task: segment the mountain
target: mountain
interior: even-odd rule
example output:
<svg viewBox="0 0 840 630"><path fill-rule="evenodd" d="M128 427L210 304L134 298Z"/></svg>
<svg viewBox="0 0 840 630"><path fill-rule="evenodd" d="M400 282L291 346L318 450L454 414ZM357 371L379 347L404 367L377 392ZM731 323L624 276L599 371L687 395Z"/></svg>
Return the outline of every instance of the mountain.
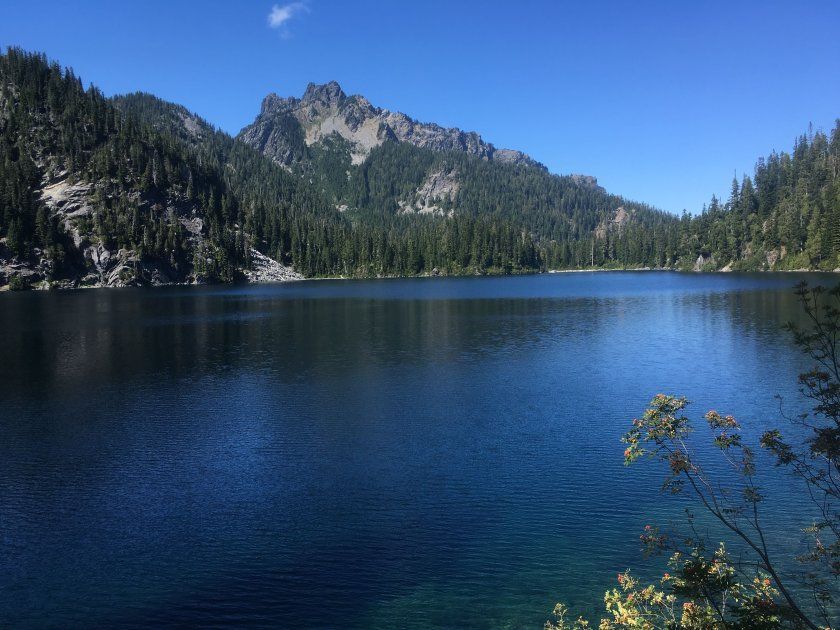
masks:
<svg viewBox="0 0 840 630"><path fill-rule="evenodd" d="M325 276L415 275L440 269L445 273L477 273L539 270L543 263L531 236L509 222L461 216L445 222L418 222L396 229L380 224L355 224L336 210L317 187L178 106L141 93L109 100L94 87L84 88L79 77L43 56L12 48L0 57L0 288L108 286L277 279Z"/></svg>
<svg viewBox="0 0 840 630"><path fill-rule="evenodd" d="M108 98L44 56L12 48L0 56L0 288L106 286L274 280L327 276L364 277L535 272L547 269L594 267L750 270L805 268L836 269L840 264L840 122L829 136L817 131L797 140L792 154L780 153L758 162L754 177L735 182L728 202L714 200L700 215L678 217L607 192L590 176L552 174L523 154L499 151L473 134L427 125L370 106L360 97L346 97L337 85L311 86L301 100L269 97L259 117L235 139L183 107L143 93Z"/></svg>
<svg viewBox="0 0 840 630"><path fill-rule="evenodd" d="M592 176L578 175L562 176L549 173L545 167L521 152L496 148L476 134L417 122L403 114L374 107L363 96L347 96L336 81L322 85L310 84L302 98L283 98L269 93L255 121L241 130L237 138L319 189L326 199L355 225L380 226L398 232L421 220L454 220L460 216L519 225L538 246L543 263L554 268L600 264L663 266L670 263L665 254L664 239L657 248L650 235L665 233L664 224L676 224L675 217L606 192ZM610 241L600 248L595 240Z"/></svg>
<svg viewBox="0 0 840 630"><path fill-rule="evenodd" d="M373 149L388 141L401 142L436 151L458 151L484 159L502 163L521 164L544 167L522 152L506 149L498 149L483 140L479 134L452 128L447 129L432 123L421 123L402 113L390 111L373 106L367 99L360 95L347 96L336 81L319 85L310 82L301 100L293 97L283 98L272 92L263 101L261 110L255 121L240 132L239 138L277 162L287 166L306 158L306 148L335 134L348 142L353 165L357 165L364 161Z"/></svg>

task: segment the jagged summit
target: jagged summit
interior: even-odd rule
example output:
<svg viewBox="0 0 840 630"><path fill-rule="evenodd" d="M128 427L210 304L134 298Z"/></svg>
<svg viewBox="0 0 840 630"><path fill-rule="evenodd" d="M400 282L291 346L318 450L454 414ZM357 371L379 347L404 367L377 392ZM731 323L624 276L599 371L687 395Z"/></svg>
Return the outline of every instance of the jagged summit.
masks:
<svg viewBox="0 0 840 630"><path fill-rule="evenodd" d="M318 102L327 105L340 105L347 97L337 81L333 80L325 84L321 84L309 83L302 99L304 103Z"/></svg>
<svg viewBox="0 0 840 630"><path fill-rule="evenodd" d="M287 166L302 159L304 146L312 145L331 135L336 133L350 143L353 162L357 164L365 160L370 150L388 140L407 143L420 147L440 151L461 151L487 160L544 167L522 152L508 149L498 149L475 132L466 132L456 128L446 128L433 123L421 123L405 114L373 106L365 97L358 95L348 96L336 80L323 84L309 83L302 98L282 97L273 92L266 96L256 120L240 132L239 137L279 163Z"/></svg>

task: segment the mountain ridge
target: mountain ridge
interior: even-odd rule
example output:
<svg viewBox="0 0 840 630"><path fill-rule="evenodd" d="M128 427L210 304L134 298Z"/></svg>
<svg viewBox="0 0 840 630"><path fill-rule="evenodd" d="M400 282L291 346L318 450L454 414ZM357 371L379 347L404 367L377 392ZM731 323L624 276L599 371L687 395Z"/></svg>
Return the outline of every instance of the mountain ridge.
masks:
<svg viewBox="0 0 840 630"><path fill-rule="evenodd" d="M302 97L282 97L272 92L263 99L260 112L253 123L243 128L237 136L281 164L288 166L301 159L300 140L309 147L335 132L352 144L351 155L353 165L361 164L373 148L387 141L405 142L421 148L427 148L438 151L460 151L483 159L514 164L526 164L547 170L545 166L521 151L496 147L475 131L464 131L455 127L446 128L434 123L423 123L406 114L374 106L366 97L359 95L347 95L336 80L323 84L309 83ZM301 126L300 130L294 129L295 120ZM303 138L298 135L302 130Z"/></svg>

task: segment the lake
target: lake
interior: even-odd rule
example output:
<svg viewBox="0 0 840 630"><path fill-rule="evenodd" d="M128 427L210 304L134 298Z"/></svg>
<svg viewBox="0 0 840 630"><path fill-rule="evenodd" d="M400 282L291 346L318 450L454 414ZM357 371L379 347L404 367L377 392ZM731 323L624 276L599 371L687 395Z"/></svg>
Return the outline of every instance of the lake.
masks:
<svg viewBox="0 0 840 630"><path fill-rule="evenodd" d="M106 627L214 624L296 627L541 627L558 600L587 615L598 611L619 570L653 575L658 566L641 555L637 536L645 524L678 517L680 503L658 493L662 471L652 464L624 468L620 437L656 392L683 394L695 402L689 410L698 420L711 407L737 416L751 440L765 427L780 425L778 393L789 411L800 409L795 376L809 366L780 326L798 314L793 288L802 278L831 285L835 276L798 274L697 274L616 272L511 277L309 282L267 285L0 294L0 626ZM788 505L801 499L801 488L773 469L768 474ZM773 527L784 532L791 510L769 505Z"/></svg>

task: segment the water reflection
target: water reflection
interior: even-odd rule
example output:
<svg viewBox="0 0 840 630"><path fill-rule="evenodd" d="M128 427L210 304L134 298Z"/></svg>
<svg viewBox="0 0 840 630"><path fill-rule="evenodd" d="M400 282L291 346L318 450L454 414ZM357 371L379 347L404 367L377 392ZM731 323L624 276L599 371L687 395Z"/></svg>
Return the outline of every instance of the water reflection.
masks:
<svg viewBox="0 0 840 630"><path fill-rule="evenodd" d="M349 626L506 623L539 626L556 598L595 606L618 570L641 563L635 540L641 523L679 511L654 493L661 480L653 469L630 473L621 466L619 437L654 392L680 392L695 400L698 414L713 406L738 415L753 435L776 416L775 393L795 399L795 375L806 366L779 327L797 314L792 275L571 274L541 277L368 282L316 282L282 286L109 291L1 296L0 305L0 499L0 620L14 625L248 622L309 626L342 622Z"/></svg>

